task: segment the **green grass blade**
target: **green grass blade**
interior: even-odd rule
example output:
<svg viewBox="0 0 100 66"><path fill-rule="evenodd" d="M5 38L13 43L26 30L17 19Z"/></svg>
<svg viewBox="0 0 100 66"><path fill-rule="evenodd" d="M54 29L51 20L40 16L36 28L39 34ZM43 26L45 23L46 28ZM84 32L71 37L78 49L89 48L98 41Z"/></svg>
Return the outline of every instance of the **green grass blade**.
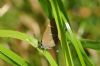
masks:
<svg viewBox="0 0 100 66"><path fill-rule="evenodd" d="M83 39L80 39L81 42L84 48L88 48L96 50L100 50L100 41L96 40Z"/></svg>
<svg viewBox="0 0 100 66"><path fill-rule="evenodd" d="M41 51L43 50L38 49L38 51L42 53L44 55L51 65L52 66L58 66L54 59L53 58L50 54L51 53L49 53L45 50Z"/></svg>
<svg viewBox="0 0 100 66"><path fill-rule="evenodd" d="M36 39L25 34L17 31L7 30L0 30L0 37L7 37L19 39L27 42L31 44L32 46L37 47L38 45L38 40L36 40Z"/></svg>
<svg viewBox="0 0 100 66"><path fill-rule="evenodd" d="M67 41L66 40L66 34L64 33L66 33L64 29L63 30L64 25L63 25L60 13L59 14L60 11L56 0L50 0L50 3L52 8L52 12L56 22L58 31L58 35L61 43L62 51L64 53L64 57L66 62L66 66L73 66L74 65L72 59L71 61L71 56L70 52Z"/></svg>
<svg viewBox="0 0 100 66"><path fill-rule="evenodd" d="M51 66L58 66L54 59L53 58L49 53L48 51L39 49L38 46L38 40L33 37L30 36L23 33L17 31L7 30L0 30L0 37L6 37L19 39L27 42L37 49L38 51L44 55L49 62ZM44 51L45 51L45 52L44 53Z"/></svg>
<svg viewBox="0 0 100 66"><path fill-rule="evenodd" d="M23 66L28 66L27 62L19 56L15 54L15 53L10 50L6 48L1 45L0 46L0 58L4 60L9 63L13 64L15 66L20 66L18 65L22 66L25 65Z"/></svg>
<svg viewBox="0 0 100 66"><path fill-rule="evenodd" d="M81 43L84 48L88 48L96 50L100 50L100 41L99 40L95 40L85 39L79 39ZM72 43L70 41L67 42Z"/></svg>
<svg viewBox="0 0 100 66"><path fill-rule="evenodd" d="M60 2L60 0L59 1L55 0L50 0L51 5L52 7L52 11L54 15L54 17L56 21L56 23L58 27L58 33L62 46L63 49L64 47L63 43L64 44L66 44L66 40L64 39L66 39L65 34L66 32L64 32L65 30L64 31L65 27L66 24L66 27L68 33L67 35L68 37L69 35L68 40L70 40L75 48L76 51L79 59L82 66L86 66L86 62L85 64L86 61L84 60L84 56L86 59L90 64L90 65L94 66L93 65L89 60L83 48L81 43L77 38L72 31L68 22L66 21L68 20L66 16L63 14L65 14L64 10L60 10L62 9L62 6L60 5L64 5ZM67 66L70 64L70 66L74 65L73 64L73 61L71 61L72 59L72 57L70 53L70 50L66 52L65 55L65 57L71 57L66 59L67 63L66 61L67 65L66 63ZM67 52L68 54L67 56L66 54ZM57 3L58 1L58 5ZM68 49L68 46L67 47Z"/></svg>
<svg viewBox="0 0 100 66"><path fill-rule="evenodd" d="M10 59L6 56L0 52L0 59L1 59L10 64L14 66L15 66L19 65L17 64Z"/></svg>
<svg viewBox="0 0 100 66"><path fill-rule="evenodd" d="M76 34L75 36L71 29L69 25L66 21L67 21L65 17L64 17L62 13L61 13L65 23L66 23L66 26L68 33L69 38L68 36L69 39L72 43L75 48L76 51L79 57L80 61L82 65L82 66L86 66L86 62L85 64L86 60L85 62L86 58L87 60L90 65L90 66L94 66L93 65L87 56L84 50L80 41L80 40L77 39ZM85 61L84 59L85 56Z"/></svg>

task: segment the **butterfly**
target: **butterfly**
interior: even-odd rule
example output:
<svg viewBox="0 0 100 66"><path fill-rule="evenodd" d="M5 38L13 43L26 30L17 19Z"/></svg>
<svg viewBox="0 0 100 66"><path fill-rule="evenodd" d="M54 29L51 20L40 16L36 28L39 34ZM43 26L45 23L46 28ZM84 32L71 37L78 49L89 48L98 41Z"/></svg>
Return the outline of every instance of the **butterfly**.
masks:
<svg viewBox="0 0 100 66"><path fill-rule="evenodd" d="M48 24L43 34L43 36L41 42L39 42L39 47L43 49L50 49L56 45L54 44L57 44L59 39L58 38L58 33L56 24L54 19L53 19L49 22L48 23Z"/></svg>

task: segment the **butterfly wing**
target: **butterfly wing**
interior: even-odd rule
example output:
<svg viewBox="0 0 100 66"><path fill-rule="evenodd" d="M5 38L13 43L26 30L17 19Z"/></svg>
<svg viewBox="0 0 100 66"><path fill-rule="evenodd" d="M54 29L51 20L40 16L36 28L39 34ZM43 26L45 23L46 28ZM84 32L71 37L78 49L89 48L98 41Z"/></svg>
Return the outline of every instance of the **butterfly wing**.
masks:
<svg viewBox="0 0 100 66"><path fill-rule="evenodd" d="M51 30L50 21L48 24L48 26L47 26L42 38L42 43L44 47L45 48L49 49L50 48L55 46L55 45L52 34Z"/></svg>

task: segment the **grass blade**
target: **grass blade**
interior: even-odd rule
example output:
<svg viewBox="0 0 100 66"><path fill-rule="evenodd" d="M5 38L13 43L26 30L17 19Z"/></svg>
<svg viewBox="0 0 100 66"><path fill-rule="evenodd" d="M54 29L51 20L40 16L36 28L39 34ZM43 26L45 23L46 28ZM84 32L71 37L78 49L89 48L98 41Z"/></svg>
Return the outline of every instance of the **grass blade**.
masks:
<svg viewBox="0 0 100 66"><path fill-rule="evenodd" d="M23 59L19 56L15 54L15 53L10 50L6 48L1 45L0 46L0 58L4 60L9 63L13 64L15 66L20 66L18 65L22 66L25 65L23 66L28 66L28 63Z"/></svg>
<svg viewBox="0 0 100 66"><path fill-rule="evenodd" d="M84 48L88 48L96 50L100 50L100 41L96 40L83 39L80 39L81 42Z"/></svg>
<svg viewBox="0 0 100 66"><path fill-rule="evenodd" d="M30 36L23 33L17 31L7 30L0 30L0 37L7 37L19 39L27 42L37 49L38 51L44 55L49 62L51 66L58 66L54 59L53 58L49 53L48 51L39 49L38 46L38 40L33 37Z"/></svg>

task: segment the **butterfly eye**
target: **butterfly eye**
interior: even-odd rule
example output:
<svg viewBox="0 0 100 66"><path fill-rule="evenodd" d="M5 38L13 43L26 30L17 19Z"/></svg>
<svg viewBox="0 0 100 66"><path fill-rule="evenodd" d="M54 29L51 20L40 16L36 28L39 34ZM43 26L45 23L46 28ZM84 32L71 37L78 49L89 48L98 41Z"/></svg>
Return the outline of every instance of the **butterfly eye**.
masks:
<svg viewBox="0 0 100 66"><path fill-rule="evenodd" d="M42 43L38 41L38 48L42 48Z"/></svg>
<svg viewBox="0 0 100 66"><path fill-rule="evenodd" d="M40 43L38 40L38 48L39 48L43 50L49 49L49 47L47 48L44 43L43 45L41 41Z"/></svg>

